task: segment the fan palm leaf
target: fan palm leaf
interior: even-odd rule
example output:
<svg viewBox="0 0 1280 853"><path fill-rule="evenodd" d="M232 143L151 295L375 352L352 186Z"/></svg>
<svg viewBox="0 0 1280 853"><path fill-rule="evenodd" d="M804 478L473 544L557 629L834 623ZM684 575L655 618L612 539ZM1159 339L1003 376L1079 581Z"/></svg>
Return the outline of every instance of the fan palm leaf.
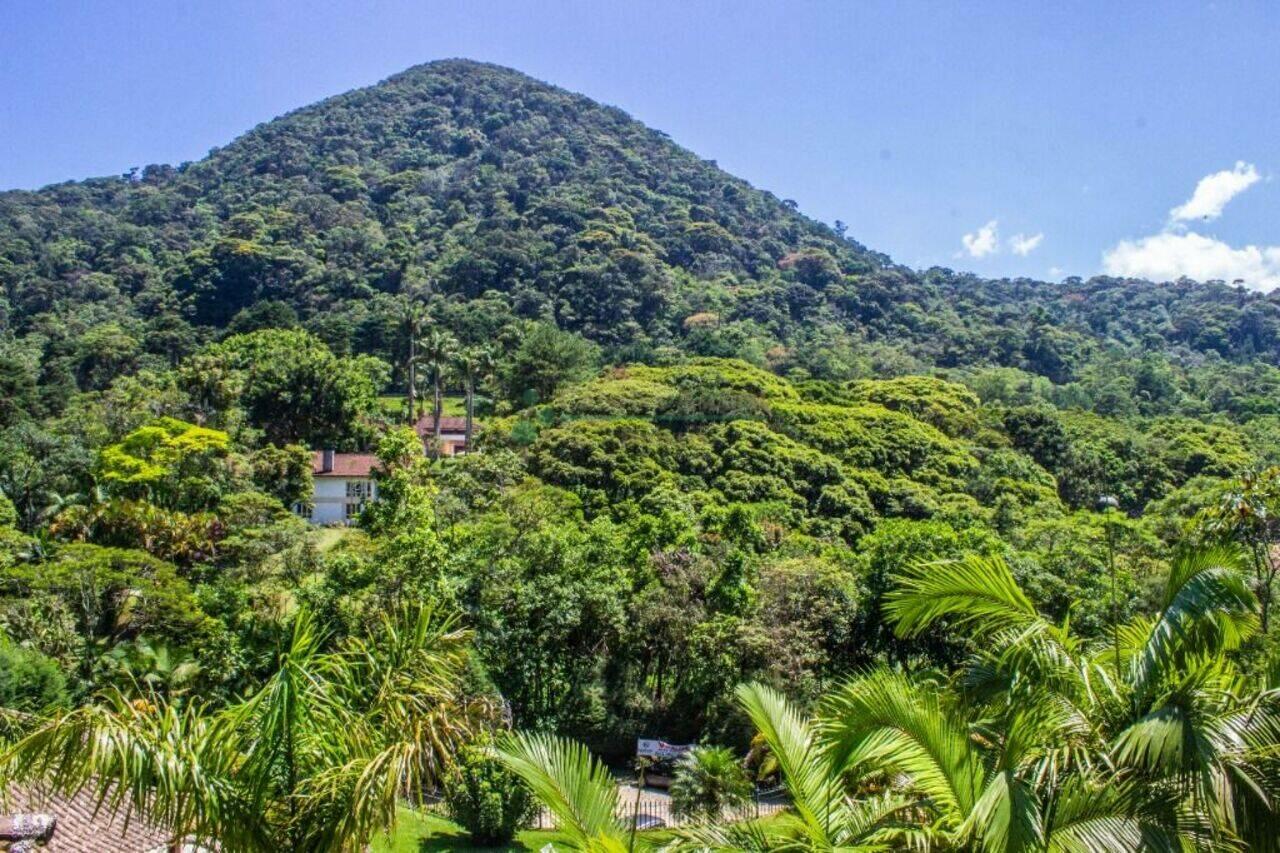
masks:
<svg viewBox="0 0 1280 853"><path fill-rule="evenodd" d="M619 790L605 765L593 757L584 745L551 735L518 733L506 737L498 746L497 757L527 784L538 799L552 814L564 844L571 849L599 853L627 849L627 829L618 815Z"/></svg>

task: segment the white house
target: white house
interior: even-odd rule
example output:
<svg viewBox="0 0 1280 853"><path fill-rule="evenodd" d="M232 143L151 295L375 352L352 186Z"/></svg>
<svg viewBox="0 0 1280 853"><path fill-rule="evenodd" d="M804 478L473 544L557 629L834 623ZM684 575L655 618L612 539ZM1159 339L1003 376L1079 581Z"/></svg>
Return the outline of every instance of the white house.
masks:
<svg viewBox="0 0 1280 853"><path fill-rule="evenodd" d="M314 484L310 522L317 524L350 524L358 516L365 503L376 498L376 484L372 474L378 463L377 455L365 453L337 453L331 449L313 452L312 471Z"/></svg>
<svg viewBox="0 0 1280 853"><path fill-rule="evenodd" d="M304 505L296 505L294 511L318 525L353 523L366 502L376 499L376 482L372 476L379 463L376 455L368 453L338 453L333 450L319 450L312 453L313 492L309 516ZM438 455L447 457L466 454L466 418L447 416L441 418L441 430ZM415 423L415 430L422 440L424 453L428 453L434 440L434 419L427 414Z"/></svg>

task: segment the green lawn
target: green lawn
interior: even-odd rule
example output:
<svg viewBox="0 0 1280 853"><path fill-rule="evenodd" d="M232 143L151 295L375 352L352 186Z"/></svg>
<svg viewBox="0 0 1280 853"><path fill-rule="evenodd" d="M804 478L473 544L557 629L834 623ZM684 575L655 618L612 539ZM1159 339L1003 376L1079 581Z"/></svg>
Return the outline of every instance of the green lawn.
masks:
<svg viewBox="0 0 1280 853"><path fill-rule="evenodd" d="M335 527L316 528L312 533L312 541L317 551L323 553L329 551L343 540L356 532L352 527Z"/></svg>
<svg viewBox="0 0 1280 853"><path fill-rule="evenodd" d="M389 837L375 838L370 848L372 853L460 853L472 851L538 851L553 839L553 833L542 831L526 831L519 834L513 844L500 848L478 848L469 843L465 832L455 824L441 817L424 814L402 807L395 833Z"/></svg>
<svg viewBox="0 0 1280 853"><path fill-rule="evenodd" d="M385 395L378 398L379 409L386 417L401 417L405 409L405 395ZM443 411L446 416L463 416L465 412L465 397L446 395L443 400ZM426 398L420 401L424 411L430 414L431 404L431 399L429 391Z"/></svg>

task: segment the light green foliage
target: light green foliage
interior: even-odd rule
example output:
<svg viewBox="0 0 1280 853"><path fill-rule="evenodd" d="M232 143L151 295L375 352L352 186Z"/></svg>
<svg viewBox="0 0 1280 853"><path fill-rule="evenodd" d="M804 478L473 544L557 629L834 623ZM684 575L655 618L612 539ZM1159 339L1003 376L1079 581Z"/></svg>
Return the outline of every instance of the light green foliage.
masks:
<svg viewBox="0 0 1280 853"><path fill-rule="evenodd" d="M947 485L956 478L964 476L975 463L963 448L932 427L909 416L875 405L862 405L854 407L810 404L787 404L774 406L772 421L780 431L835 456L853 467L874 470L888 476L899 475L930 485Z"/></svg>
<svg viewBox="0 0 1280 853"><path fill-rule="evenodd" d="M18 515L15 507L10 499L2 494L0 494L0 528L7 528L16 527L18 520Z"/></svg>
<svg viewBox="0 0 1280 853"><path fill-rule="evenodd" d="M664 476L675 468L677 455L673 437L644 420L588 420L575 422L562 427L543 430L530 448L529 457L530 469L546 482L577 490L593 511L603 509L608 502L639 496L663 482Z"/></svg>
<svg viewBox="0 0 1280 853"><path fill-rule="evenodd" d="M806 396L812 396L817 402L836 403L847 405L870 402L895 411L905 412L953 437L970 434L977 426L978 397L962 385L927 376L906 376L880 380L860 380L848 383L839 389L824 390L814 393L806 390Z"/></svg>
<svg viewBox="0 0 1280 853"><path fill-rule="evenodd" d="M170 418L162 418L149 425L133 431L118 443L105 447L100 451L95 468L97 479L111 494L119 497L145 500L162 507L191 510L207 507L216 501L223 476L219 476L220 459L228 453L231 444L226 433L197 426Z"/></svg>
<svg viewBox="0 0 1280 853"><path fill-rule="evenodd" d="M556 407L571 415L600 415L616 417L638 416L651 418L668 407L679 397L679 392L669 385L646 379L629 379L624 368L621 377L607 376L568 389L557 396L554 402Z"/></svg>

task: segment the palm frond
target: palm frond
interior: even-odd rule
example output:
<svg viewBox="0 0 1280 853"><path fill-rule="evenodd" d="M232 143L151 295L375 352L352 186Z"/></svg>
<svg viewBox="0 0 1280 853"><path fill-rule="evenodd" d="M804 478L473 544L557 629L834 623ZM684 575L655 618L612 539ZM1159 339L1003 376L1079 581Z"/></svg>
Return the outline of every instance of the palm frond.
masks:
<svg viewBox="0 0 1280 853"><path fill-rule="evenodd" d="M1110 777L1105 779L1087 776L1074 776L1054 801L1046 830L1046 848L1053 853L1110 853L1122 850L1179 851L1193 847L1198 838L1196 833L1182 834L1175 801L1156 793L1148 786Z"/></svg>
<svg viewBox="0 0 1280 853"><path fill-rule="evenodd" d="M1173 561L1162 599L1161 612L1150 625L1146 638L1132 665L1132 682L1139 696L1151 688L1163 672L1186 655L1229 650L1236 648L1257 630L1256 599L1244 578L1242 558L1238 549L1215 547L1187 550Z"/></svg>
<svg viewBox="0 0 1280 853"><path fill-rule="evenodd" d="M840 768L833 765L809 724L781 694L771 688L757 684L740 685L737 691L739 701L775 757L797 813L813 838L829 844L833 816L837 810L843 794Z"/></svg>
<svg viewBox="0 0 1280 853"><path fill-rule="evenodd" d="M972 810L966 817L958 832L960 838L978 838L984 851L1004 851L1012 853L1042 849L1044 834L1037 797L1029 785L1008 769L991 775Z"/></svg>
<svg viewBox="0 0 1280 853"><path fill-rule="evenodd" d="M956 826L974 810L988 774L964 724L952 718L940 705L936 691L917 686L898 673L879 671L847 682L824 700L819 711L820 727L832 760L840 767L852 767L867 763L910 775L913 785L925 793L941 817Z"/></svg>
<svg viewBox="0 0 1280 853"><path fill-rule="evenodd" d="M119 692L109 695L106 705L89 705L55 716L10 747L2 758L5 780L43 784L69 795L84 790L92 792L99 808L128 819L132 814L171 830L176 838L188 836L218 840L228 850L269 847L270 832L262 819L262 807L237 782L241 757L228 734L226 717L206 714L195 702L180 710L169 704L139 700L130 702Z"/></svg>
<svg viewBox="0 0 1280 853"><path fill-rule="evenodd" d="M1017 583L1004 560L997 557L971 555L960 559L918 563L906 572L896 577L897 585L887 596L886 610L899 637L916 636L941 619L947 618L954 627L976 634L993 634L1004 631L1023 629L1043 620Z"/></svg>
<svg viewBox="0 0 1280 853"><path fill-rule="evenodd" d="M573 849L584 850L602 849L616 843L625 843L626 833L624 824L617 816L619 790L605 765L593 757L584 745L551 735L519 733L505 737L496 752L498 758L527 784L536 796L551 812L556 819L558 831Z"/></svg>

